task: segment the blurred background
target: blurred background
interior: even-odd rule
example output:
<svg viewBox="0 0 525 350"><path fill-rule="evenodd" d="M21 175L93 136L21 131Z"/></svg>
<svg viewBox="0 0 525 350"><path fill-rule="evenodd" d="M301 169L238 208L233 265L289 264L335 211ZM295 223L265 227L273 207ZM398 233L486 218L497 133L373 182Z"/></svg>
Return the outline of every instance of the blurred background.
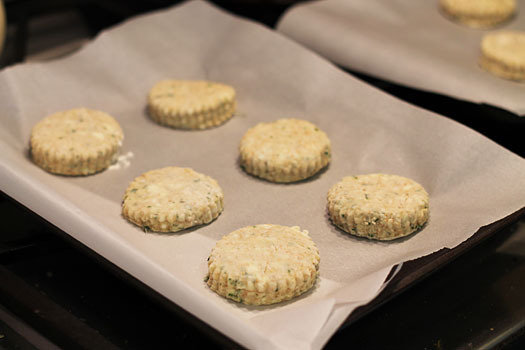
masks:
<svg viewBox="0 0 525 350"><path fill-rule="evenodd" d="M164 8L182 2L177 0L149 0L145 1L131 0L4 0L4 6L7 14L6 47L0 58L1 67L24 61L43 60L52 58L69 53L77 49L86 41L94 37L103 29L107 28L135 15ZM300 2L300 0L212 0L219 6L246 17L255 18L259 21L273 27L280 14L291 4ZM0 28L2 28L2 20L0 15Z"/></svg>

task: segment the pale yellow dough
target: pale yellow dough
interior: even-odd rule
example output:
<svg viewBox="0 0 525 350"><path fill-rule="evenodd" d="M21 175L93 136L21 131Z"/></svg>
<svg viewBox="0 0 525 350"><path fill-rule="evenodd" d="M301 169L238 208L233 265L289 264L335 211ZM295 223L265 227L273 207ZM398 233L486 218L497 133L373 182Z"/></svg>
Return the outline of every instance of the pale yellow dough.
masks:
<svg viewBox="0 0 525 350"><path fill-rule="evenodd" d="M234 115L236 107L236 98L234 87L220 83L208 81L174 80L163 80L154 85L150 91L148 97L148 109L150 117L160 124L175 128L186 129L205 129L220 125L229 119Z"/></svg>
<svg viewBox="0 0 525 350"><path fill-rule="evenodd" d="M216 243L208 259L208 274L206 278L208 287L220 295L237 302L252 305L263 305L272 304L291 299L309 290L315 284L318 274L320 259L318 249L306 230L300 230L298 226L291 227L267 224L252 226L248 226L229 233Z"/></svg>
<svg viewBox="0 0 525 350"><path fill-rule="evenodd" d="M123 216L146 231L167 232L175 232L198 225L209 223L220 215L223 209L224 194L217 181L206 175L196 172L189 168L168 167L149 171L134 179L126 190L122 205L122 212Z"/></svg>
<svg viewBox="0 0 525 350"><path fill-rule="evenodd" d="M329 216L334 225L351 234L371 239L384 240L391 240L408 235L422 228L429 218L429 195L421 185L410 179L396 175L378 174L366 174L368 175L350 176L344 178L330 189L327 195Z"/></svg>
<svg viewBox="0 0 525 350"><path fill-rule="evenodd" d="M246 172L264 179L275 182L292 182L301 180L311 177L328 165L331 159L331 143L328 137L319 127L308 121L297 119L280 119L274 122L260 123L247 131L241 140L239 147L240 155L240 164Z"/></svg>
<svg viewBox="0 0 525 350"><path fill-rule="evenodd" d="M464 25L474 28L490 28L508 20L516 13L516 0L440 0L440 7L443 13L448 17Z"/></svg>
<svg viewBox="0 0 525 350"><path fill-rule="evenodd" d="M33 127L30 140L30 153L35 164L52 173L64 175L90 175L103 170L110 166L116 159L124 137L123 131L117 121L109 115L101 111L84 108L77 108L56 113L44 118Z"/></svg>
<svg viewBox="0 0 525 350"><path fill-rule="evenodd" d="M512 80L521 81L525 81L525 32L515 31L500 31L487 34L483 37L481 44L481 53L480 64L482 68L500 77Z"/></svg>

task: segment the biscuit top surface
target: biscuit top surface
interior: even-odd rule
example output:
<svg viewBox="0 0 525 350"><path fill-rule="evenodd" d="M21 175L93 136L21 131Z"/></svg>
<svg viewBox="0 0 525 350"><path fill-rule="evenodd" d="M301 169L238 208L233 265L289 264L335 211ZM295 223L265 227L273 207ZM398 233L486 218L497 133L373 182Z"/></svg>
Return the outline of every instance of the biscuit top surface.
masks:
<svg viewBox="0 0 525 350"><path fill-rule="evenodd" d="M182 110L186 110L190 113L199 110L216 108L219 104L230 102L235 98L235 91L233 87L224 84L208 81L171 80L163 80L154 85L150 91L148 96L150 103L160 104L164 106Z"/></svg>
<svg viewBox="0 0 525 350"><path fill-rule="evenodd" d="M329 198L342 206L350 208L357 208L362 211L395 212L393 211L405 210L409 211L428 206L428 194L421 185L410 179L395 175L379 174L367 174L369 175L349 176L344 178L329 191Z"/></svg>
<svg viewBox="0 0 525 350"><path fill-rule="evenodd" d="M484 55L490 58L497 59L509 64L521 65L525 65L525 32L515 31L499 31L497 32L487 34L483 37L481 47L483 55Z"/></svg>
<svg viewBox="0 0 525 350"><path fill-rule="evenodd" d="M278 158L277 160L285 161L291 157L300 159L307 158L317 155L320 150L330 146L330 141L325 133L313 124L305 120L293 119L281 119L274 122L266 123L260 123L246 132L241 142L241 147L247 149L256 150L258 156L262 158Z"/></svg>
<svg viewBox="0 0 525 350"><path fill-rule="evenodd" d="M33 127L31 138L31 143L46 144L52 149L56 149L58 153L72 149L88 151L94 151L107 148L107 144L120 144L123 139L123 132L120 126L114 118L104 112L83 108L79 108L56 113L44 118Z"/></svg>
<svg viewBox="0 0 525 350"><path fill-rule="evenodd" d="M182 213L193 210L217 198L223 196L222 190L216 181L208 176L197 172L189 168L168 167L149 171L134 179L127 189L125 195L125 205L132 207L135 205L151 211L166 212L178 212Z"/></svg>
<svg viewBox="0 0 525 350"><path fill-rule="evenodd" d="M217 242L210 255L209 264L215 264L223 267L231 278L240 279L255 279L260 283L280 280L297 273L310 273L313 268L317 269L319 262L319 251L309 236L307 231L302 231L297 227L289 227L277 225L264 224L245 227L230 233Z"/></svg>
<svg viewBox="0 0 525 350"><path fill-rule="evenodd" d="M441 0L440 3L446 9L457 14L466 16L470 15L475 16L483 16L511 14L515 11L516 4L515 0Z"/></svg>

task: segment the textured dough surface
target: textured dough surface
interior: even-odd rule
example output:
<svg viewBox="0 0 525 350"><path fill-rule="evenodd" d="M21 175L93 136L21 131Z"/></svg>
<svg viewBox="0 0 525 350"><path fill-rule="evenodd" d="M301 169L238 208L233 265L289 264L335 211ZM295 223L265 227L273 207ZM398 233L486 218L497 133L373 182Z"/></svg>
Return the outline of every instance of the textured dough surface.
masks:
<svg viewBox="0 0 525 350"><path fill-rule="evenodd" d="M175 232L201 224L206 224L217 218L223 209L223 192L218 183L209 176L196 172L189 168L167 167L146 172L133 180L128 187L123 200L122 209L123 216L146 231L167 232Z"/></svg>
<svg viewBox="0 0 525 350"><path fill-rule="evenodd" d="M499 24L507 20L513 16L516 11L516 0L440 0L440 7L443 13L448 17L467 26L475 28L488 28Z"/></svg>
<svg viewBox="0 0 525 350"><path fill-rule="evenodd" d="M312 176L329 164L331 157L331 143L327 135L315 125L305 120L293 119L281 119L268 123L260 123L247 131L241 140L239 148L241 165L248 173L273 182L290 182L302 180Z"/></svg>
<svg viewBox="0 0 525 350"><path fill-rule="evenodd" d="M276 303L290 299L307 291L314 285L317 279L320 259L318 249L305 230L301 231L297 226L291 227L267 224L241 228L226 235L216 243L208 259L208 270L207 283L210 289L227 298L241 303L253 305L263 305Z"/></svg>
<svg viewBox="0 0 525 350"><path fill-rule="evenodd" d="M329 216L334 224L343 230L354 235L379 240L390 240L405 236L420 229L428 221L429 211L429 202L428 195L422 186L410 179L395 175L379 174L367 174L369 175L349 176L344 178L330 189L327 196Z"/></svg>
<svg viewBox="0 0 525 350"><path fill-rule="evenodd" d="M204 129L220 125L233 116L236 108L235 90L231 86L219 83L208 81L168 80L163 80L154 85L150 91L148 97L148 104L149 114L151 118L160 124L176 128L187 129Z"/></svg>
<svg viewBox="0 0 525 350"><path fill-rule="evenodd" d="M84 108L77 108L56 113L44 118L33 127L30 140L31 157L38 166L52 173L66 175L89 175L105 169L115 161L124 137L122 129L116 120L108 114L101 111Z"/></svg>
<svg viewBox="0 0 525 350"><path fill-rule="evenodd" d="M500 77L508 79L521 81L525 80L525 32L515 31L501 31L487 34L483 38L481 44L481 55L480 64L482 68Z"/></svg>

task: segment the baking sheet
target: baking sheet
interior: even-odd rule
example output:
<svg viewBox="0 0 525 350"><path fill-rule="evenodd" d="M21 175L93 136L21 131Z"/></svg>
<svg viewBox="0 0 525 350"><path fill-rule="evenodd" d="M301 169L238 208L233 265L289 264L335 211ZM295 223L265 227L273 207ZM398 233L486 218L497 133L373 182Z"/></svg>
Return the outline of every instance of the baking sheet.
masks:
<svg viewBox="0 0 525 350"><path fill-rule="evenodd" d="M480 43L484 34L496 30L525 30L525 10L523 1L517 1L517 15L509 21L493 29L482 30L469 28L451 21L442 15L438 7L438 0L413 1L409 0L322 0L296 5L287 11L280 19L277 27L279 31L344 67L402 85L446 95L476 103L483 103L502 108L521 116L525 115L525 83L510 81L492 75L479 67Z"/></svg>
<svg viewBox="0 0 525 350"><path fill-rule="evenodd" d="M506 216L523 207L525 200L525 160L462 125L395 99L349 76L318 56L263 26L230 15L203 1L192 1L168 10L139 17L103 33L79 52L67 58L45 63L17 65L0 72L0 101L2 108L0 135L0 189L158 292L248 348L321 348L352 310L376 297L393 265L431 253L444 247L453 248L473 234L481 226ZM309 230L321 253L320 280L313 290L293 301L267 307L247 307L224 299L209 290L203 281L207 268L206 259L217 239L238 228L259 223L297 225ZM390 242L376 242L352 237L332 226L326 215L326 193L330 187L344 176L371 172L394 173L412 178L421 183L430 194L431 219L424 230L407 238ZM209 225L173 234L145 233L122 218L120 204L127 184L143 172L170 165L186 166L214 177L225 191L225 211ZM122 153L126 160L103 172L90 177L66 177L49 174L34 165L27 156L28 139L33 125L49 113L79 106L101 109L113 115L122 125L125 135ZM316 123L332 139L333 159L327 170L310 180L288 185L270 183L247 175L238 166L238 144L245 131L256 123L284 117L302 118ZM238 92L238 111L235 117L220 127L203 131L180 131L157 125L147 117L145 107L147 91L159 80L164 78L216 80L233 85Z"/></svg>

